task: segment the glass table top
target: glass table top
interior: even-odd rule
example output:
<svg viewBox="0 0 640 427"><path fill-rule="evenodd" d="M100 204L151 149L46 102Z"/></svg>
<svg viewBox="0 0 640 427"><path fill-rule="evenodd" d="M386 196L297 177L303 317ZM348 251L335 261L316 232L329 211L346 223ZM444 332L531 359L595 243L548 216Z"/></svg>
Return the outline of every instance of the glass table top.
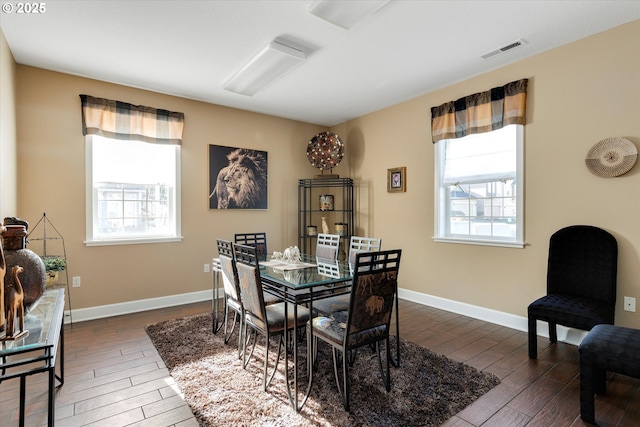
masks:
<svg viewBox="0 0 640 427"><path fill-rule="evenodd" d="M266 261L260 263L260 272L263 279L271 280L293 289L303 289L323 285L348 281L353 279L348 264L344 262L331 260L318 257L313 257L303 254L301 263L288 263L270 258Z"/></svg>
<svg viewBox="0 0 640 427"><path fill-rule="evenodd" d="M8 356L12 354L51 346L57 347L60 328L64 313L64 288L56 289L46 290L40 300L31 308L30 312L25 314L25 329L29 334L18 339L5 339L0 342L0 356Z"/></svg>

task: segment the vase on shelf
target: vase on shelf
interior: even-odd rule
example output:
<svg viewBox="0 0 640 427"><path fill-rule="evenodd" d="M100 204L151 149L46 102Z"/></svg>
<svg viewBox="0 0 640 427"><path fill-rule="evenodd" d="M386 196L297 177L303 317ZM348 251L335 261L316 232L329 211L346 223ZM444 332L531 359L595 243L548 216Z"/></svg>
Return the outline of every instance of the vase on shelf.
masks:
<svg viewBox="0 0 640 427"><path fill-rule="evenodd" d="M322 230L324 234L329 234L329 229L328 225L326 221L326 217L321 217L322 223Z"/></svg>

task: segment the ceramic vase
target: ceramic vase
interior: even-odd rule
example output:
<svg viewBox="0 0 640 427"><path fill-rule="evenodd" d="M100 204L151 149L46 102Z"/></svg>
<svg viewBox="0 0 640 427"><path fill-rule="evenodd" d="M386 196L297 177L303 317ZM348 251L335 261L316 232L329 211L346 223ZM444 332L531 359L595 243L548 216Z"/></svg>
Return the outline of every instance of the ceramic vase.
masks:
<svg viewBox="0 0 640 427"><path fill-rule="evenodd" d="M329 229L328 225L326 221L326 217L321 217L322 221L322 229L324 234L329 234Z"/></svg>

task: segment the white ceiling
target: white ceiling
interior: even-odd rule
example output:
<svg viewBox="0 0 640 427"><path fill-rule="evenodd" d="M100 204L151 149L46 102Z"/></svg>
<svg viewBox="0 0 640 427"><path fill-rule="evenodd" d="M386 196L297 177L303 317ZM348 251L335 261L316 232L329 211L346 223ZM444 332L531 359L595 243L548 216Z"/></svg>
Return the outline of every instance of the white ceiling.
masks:
<svg viewBox="0 0 640 427"><path fill-rule="evenodd" d="M17 63L251 111L328 126L380 109L640 18L640 1L488 1L394 0L347 31L307 12L313 0L195 1L78 1L46 0L44 13L37 15L4 12L7 2L17 7L17 1L3 0L0 25ZM222 84L248 60L274 39L285 40L306 52L307 61L280 80L251 98L223 90ZM521 39L526 45L484 60L480 56ZM108 93L91 95L108 97Z"/></svg>

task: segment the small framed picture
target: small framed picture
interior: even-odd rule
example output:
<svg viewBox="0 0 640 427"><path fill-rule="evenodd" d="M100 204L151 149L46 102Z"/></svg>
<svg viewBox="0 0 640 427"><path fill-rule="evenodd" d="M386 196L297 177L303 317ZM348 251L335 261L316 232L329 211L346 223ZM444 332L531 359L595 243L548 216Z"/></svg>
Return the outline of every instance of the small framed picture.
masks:
<svg viewBox="0 0 640 427"><path fill-rule="evenodd" d="M320 195L319 198L319 207L320 211L333 211L334 209L334 196L332 195Z"/></svg>
<svg viewBox="0 0 640 427"><path fill-rule="evenodd" d="M390 192L406 192L406 167L399 167L397 168L392 168L387 170L387 182L388 186L387 191Z"/></svg>

